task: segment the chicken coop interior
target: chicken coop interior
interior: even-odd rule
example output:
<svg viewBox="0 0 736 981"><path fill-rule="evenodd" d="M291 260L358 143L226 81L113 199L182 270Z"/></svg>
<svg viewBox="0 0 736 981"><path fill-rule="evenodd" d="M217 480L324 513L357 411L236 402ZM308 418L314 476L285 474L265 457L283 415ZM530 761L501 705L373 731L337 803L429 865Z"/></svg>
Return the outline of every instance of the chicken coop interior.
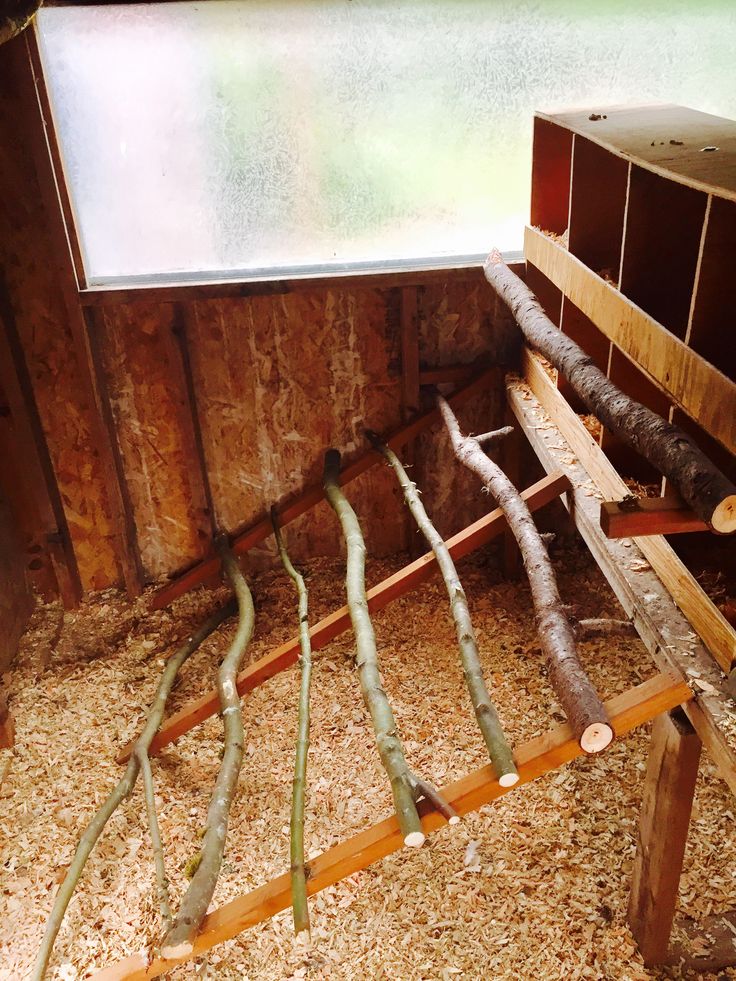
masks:
<svg viewBox="0 0 736 981"><path fill-rule="evenodd" d="M730 3L429 0L226 0L129 3L1 1L0 22L0 981L176 979L567 979L736 978L736 326L736 11Z"/></svg>

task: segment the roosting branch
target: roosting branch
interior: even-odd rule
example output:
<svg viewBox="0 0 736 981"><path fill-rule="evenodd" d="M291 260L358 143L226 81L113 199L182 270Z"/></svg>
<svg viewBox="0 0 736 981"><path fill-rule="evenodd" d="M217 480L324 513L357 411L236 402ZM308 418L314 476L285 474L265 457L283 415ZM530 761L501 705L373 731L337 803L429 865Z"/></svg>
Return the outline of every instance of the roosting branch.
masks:
<svg viewBox="0 0 736 981"><path fill-rule="evenodd" d="M444 580L450 601L466 683L477 720L500 784L504 786L513 786L519 778L511 751L500 724L496 710L484 681L476 639L465 594L446 544L428 516L415 485L409 478L399 458L375 433L368 431L366 435L375 449L383 455L395 472L410 511L423 535L432 549Z"/></svg>
<svg viewBox="0 0 736 981"><path fill-rule="evenodd" d="M423 792L408 768L391 707L381 683L374 631L369 613L365 585L365 546L358 519L339 485L340 453L336 450L328 450L325 456L323 482L326 496L341 524L347 547L347 570L346 579L347 601L356 641L356 665L366 706L370 714L382 763L390 779L397 818L406 846L420 847L425 839L415 802Z"/></svg>
<svg viewBox="0 0 736 981"><path fill-rule="evenodd" d="M529 580L541 643L546 655L550 679L581 748L586 752L598 752L610 743L613 733L603 705L578 659L573 631L558 592L555 575L545 546L522 497L501 469L486 455L476 439L462 435L456 418L446 401L438 395L437 400L457 458L480 478L505 515L508 525L516 539Z"/></svg>
<svg viewBox="0 0 736 981"><path fill-rule="evenodd" d="M210 634L235 612L236 604L234 598L210 616L187 640L166 663L144 727L135 745L124 775L89 823L81 838L71 864L56 896L37 957L32 977L33 981L41 981L45 975L55 940L61 927L66 910L91 852L110 818L120 804L131 794L140 771L140 761L143 756L147 757L149 747L163 719L167 701L180 668Z"/></svg>
<svg viewBox="0 0 736 981"><path fill-rule="evenodd" d="M580 399L605 427L649 461L678 489L682 497L699 517L716 531L724 534L736 532L736 487L705 455L685 432L622 392L593 362L575 342L554 326L531 291L505 264L499 252L494 250L488 258L484 269L486 277L501 298L509 307L528 343L542 354L564 376Z"/></svg>
<svg viewBox="0 0 736 981"><path fill-rule="evenodd" d="M238 604L239 622L235 636L219 668L217 682L224 733L224 753L209 805L205 831L200 854L200 860L171 928L163 939L161 952L163 957L181 957L191 952L193 940L203 920L215 889L222 863L230 809L236 788L244 751L244 734L239 694L236 687L237 674L243 657L252 635L255 617L251 592L234 555L228 545L225 536L217 536L216 545L226 574L232 586Z"/></svg>
<svg viewBox="0 0 736 981"><path fill-rule="evenodd" d="M309 912L307 898L304 850L304 819L310 719L311 643L308 620L308 593L303 577L292 564L282 539L276 508L271 508L271 518L279 554L285 570L295 584L298 597L298 606L301 678L298 709L297 737L294 770L290 827L290 865L292 896L292 908L295 933L310 929Z"/></svg>

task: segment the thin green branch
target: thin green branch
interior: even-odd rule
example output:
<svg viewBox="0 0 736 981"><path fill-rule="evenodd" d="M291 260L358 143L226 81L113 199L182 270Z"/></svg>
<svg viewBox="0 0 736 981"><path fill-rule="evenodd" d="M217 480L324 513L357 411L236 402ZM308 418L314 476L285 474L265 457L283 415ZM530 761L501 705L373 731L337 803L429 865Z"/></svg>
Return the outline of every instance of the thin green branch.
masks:
<svg viewBox="0 0 736 981"><path fill-rule="evenodd" d="M293 565L284 544L278 522L276 508L271 509L271 518L279 554L285 570L295 584L298 597L298 606L301 678L298 709L298 716L290 827L291 840L290 849L290 860L293 920L296 933L311 930L307 898L304 847L304 821L310 718L311 644L308 620L308 592L303 578Z"/></svg>

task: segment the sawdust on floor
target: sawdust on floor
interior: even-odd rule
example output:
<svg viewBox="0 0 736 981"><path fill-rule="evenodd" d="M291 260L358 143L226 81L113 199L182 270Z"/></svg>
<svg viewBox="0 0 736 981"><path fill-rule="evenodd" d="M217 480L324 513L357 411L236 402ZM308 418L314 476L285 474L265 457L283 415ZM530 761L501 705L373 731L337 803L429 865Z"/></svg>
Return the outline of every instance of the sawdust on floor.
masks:
<svg viewBox="0 0 736 981"><path fill-rule="evenodd" d="M644 969L625 919L647 745L646 729L615 743L602 757L577 760L430 837L421 852L404 850L311 898L312 947L294 943L289 910L210 951L206 966L183 965L170 975L178 979L377 979L586 978L628 981L678 975ZM0 980L26 978L56 890L85 824L120 774L115 752L139 730L165 655L227 593L190 593L166 611L144 615L144 600L132 606L115 593L104 593L61 622L58 606L38 610L8 681L17 732L16 749L2 754L0 845ZM440 786L487 762L463 683L443 583L435 579L374 617L383 675L412 768ZM306 839L311 856L390 814L390 795L353 668L353 635L348 632L315 655ZM73 981L149 944L159 933L151 856L140 785L114 816L88 864L61 931L48 977ZM291 668L252 693L244 702L246 753L215 905L248 891L288 869L288 828L298 669ZM512 743L527 741L563 718L542 666L526 583L502 581L492 563L473 558L460 566L494 699ZM220 722L213 718L167 748L154 766L160 820L175 901L185 889L184 865L195 853L219 759ZM697 920L735 904L736 847L731 798L706 758L701 769L680 900L681 912ZM583 643L581 655L602 695L609 698L655 673L641 642L617 637ZM562 595L579 617L621 616L617 603L587 554L562 542L555 549ZM253 583L258 619L250 660L296 633L293 584L278 570L258 575ZM335 560L316 560L307 567L312 622L343 603L342 564ZM217 660L233 625L211 638L184 668L171 708L211 686ZM371 584L397 569L398 561L370 563Z"/></svg>

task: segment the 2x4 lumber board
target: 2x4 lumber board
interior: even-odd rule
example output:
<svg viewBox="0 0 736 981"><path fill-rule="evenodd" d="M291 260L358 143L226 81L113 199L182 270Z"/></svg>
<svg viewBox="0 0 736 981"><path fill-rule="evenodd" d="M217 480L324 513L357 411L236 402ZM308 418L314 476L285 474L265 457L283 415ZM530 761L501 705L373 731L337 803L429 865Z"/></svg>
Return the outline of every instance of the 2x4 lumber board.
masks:
<svg viewBox="0 0 736 981"><path fill-rule="evenodd" d="M616 106L551 114L537 113L536 118L557 124L594 142L620 157L671 180L720 197L736 200L736 122L731 120L673 104L660 104L640 107ZM708 146L718 147L714 152L701 152Z"/></svg>
<svg viewBox="0 0 736 981"><path fill-rule="evenodd" d="M437 566L435 554L431 550L367 591L369 610L373 613L380 611L391 602L415 588L436 572ZM157 754L162 748L219 710L219 700L216 688L186 705L178 712L165 720L150 746L149 755ZM257 687L276 674L296 663L300 650L299 636L295 636L246 668L238 675L237 688L241 696ZM507 526L503 512L497 508L446 541L452 558L458 560L468 555L504 531ZM351 627L348 607L344 606L310 627L311 649L316 652ZM569 480L559 474L550 474L521 493L531 512L549 503L569 489ZM119 763L128 762L134 743L130 742L116 758Z"/></svg>
<svg viewBox="0 0 736 981"><path fill-rule="evenodd" d="M634 864L628 914L629 924L646 966L667 963L670 938L687 839L701 750L701 742L682 710L678 708L655 719L652 731L639 823L639 836Z"/></svg>
<svg viewBox="0 0 736 981"><path fill-rule="evenodd" d="M157 592L152 599L152 609L161 609L191 589L218 574L220 567L220 558L212 557L197 564ZM440 421L439 409L434 408L416 416L384 438L387 445L395 450L411 442L416 436ZM321 483L310 486L289 502L276 508L279 524L283 528L320 502L324 496ZM269 537L273 530L270 513L265 514L251 527L235 536L230 548L238 555L243 554ZM452 394L448 400L453 407L459 407L490 386L497 374L497 369L491 368L481 373L467 385ZM345 486L383 459L375 450L369 449L342 470L340 476L340 485Z"/></svg>
<svg viewBox="0 0 736 981"><path fill-rule="evenodd" d="M736 965L736 910L730 910L723 913L712 914L699 922L684 920L678 922L678 940L671 945L667 963L679 966L682 977L690 977L694 975L701 977L705 974L718 974L726 968Z"/></svg>
<svg viewBox="0 0 736 981"><path fill-rule="evenodd" d="M601 503L600 521L603 532L609 538L618 538L673 534L695 532L708 530L707 524L700 519L677 497L627 499L623 501L605 501Z"/></svg>
<svg viewBox="0 0 736 981"><path fill-rule="evenodd" d="M736 454L736 384L701 356L668 331L659 323L565 249L538 230L527 226L525 230L525 257L537 268L619 348L633 361L692 418L732 453Z"/></svg>
<svg viewBox="0 0 736 981"><path fill-rule="evenodd" d="M220 907L208 915L188 957L167 961L155 957L149 964L145 954L136 954L106 968L94 975L95 981L141 981L160 975L267 919L291 905L291 876L286 873L254 890ZM403 839L394 815L317 856L308 862L307 893L312 895L369 866L403 847ZM607 701L605 706L617 737L691 699L693 695L688 686L671 674L659 674L632 689ZM562 724L517 748L514 754L520 777L517 788L579 757L582 752L568 725ZM499 798L512 789L500 787L491 765L487 765L441 789L441 794L460 816L465 815ZM423 801L419 805L423 830L428 834L445 825L445 819Z"/></svg>
<svg viewBox="0 0 736 981"><path fill-rule="evenodd" d="M644 555L692 626L725 672L729 672L736 661L736 632L701 587L664 538L660 536L634 538L635 544ZM623 498L629 495L629 490L620 475L590 436L581 421L554 387L536 357L526 347L522 353L522 372L534 395L549 415L605 498Z"/></svg>
<svg viewBox="0 0 736 981"><path fill-rule="evenodd" d="M726 679L686 617L676 605L670 590L644 556L639 544L660 541L671 551L664 539L609 540L604 536L599 523L600 490L595 486L600 477L611 482L610 464L534 358L537 373L530 372L534 380L533 387L510 375L507 382L507 395L513 412L545 469L564 472L570 479L573 490L563 499L583 539L659 669L677 671L681 677L690 679L698 695L686 708L687 715L724 779L736 795L736 708L728 693ZM685 575L690 575L672 552L671 573L680 565ZM536 397L537 391L541 392L546 404ZM575 454L586 461L585 468Z"/></svg>

